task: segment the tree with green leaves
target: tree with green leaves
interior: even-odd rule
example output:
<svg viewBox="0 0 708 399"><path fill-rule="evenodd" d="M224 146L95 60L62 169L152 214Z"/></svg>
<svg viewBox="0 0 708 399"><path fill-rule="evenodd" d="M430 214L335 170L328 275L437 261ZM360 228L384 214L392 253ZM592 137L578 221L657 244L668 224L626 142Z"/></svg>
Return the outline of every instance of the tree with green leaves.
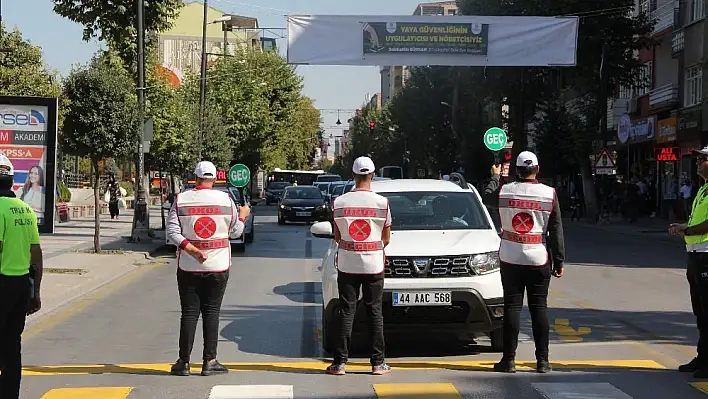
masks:
<svg viewBox="0 0 708 399"><path fill-rule="evenodd" d="M320 135L320 112L315 107L311 99L307 97L301 97L292 112L288 116L288 121L280 128L286 131L280 137L279 143L284 149L288 168L299 169L305 169L310 166L314 158L315 149L319 143Z"/></svg>
<svg viewBox="0 0 708 399"><path fill-rule="evenodd" d="M109 44L111 48L119 54L128 68L132 68L137 57L137 2L133 0L113 0L109 4L101 0L53 0L54 10L57 14L83 26L83 40L87 41L96 38ZM146 32L161 32L170 28L185 3L181 0L154 0L145 2L144 17L144 25Z"/></svg>
<svg viewBox="0 0 708 399"><path fill-rule="evenodd" d="M58 73L50 69L43 60L41 47L34 46L28 41L24 39L20 31L16 29L11 32L7 32L3 24L0 28L0 72L0 95L55 97L60 96L62 90Z"/></svg>
<svg viewBox="0 0 708 399"><path fill-rule="evenodd" d="M95 220L94 248L97 253L101 251L100 240L100 205L99 181L100 173L99 162L108 158L120 158L128 155L134 150L139 126L137 100L132 78L111 54L100 54L95 56L88 65L74 69L64 82L64 96L69 100L64 121L62 147L67 154L88 157L91 161L95 175L94 182Z"/></svg>

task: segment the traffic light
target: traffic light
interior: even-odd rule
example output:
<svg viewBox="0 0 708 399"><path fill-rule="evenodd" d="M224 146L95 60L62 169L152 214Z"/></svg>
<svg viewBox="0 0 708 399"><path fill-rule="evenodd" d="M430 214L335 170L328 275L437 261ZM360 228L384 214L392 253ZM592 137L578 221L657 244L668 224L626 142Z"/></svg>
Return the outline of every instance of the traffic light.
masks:
<svg viewBox="0 0 708 399"><path fill-rule="evenodd" d="M369 121L369 127L371 133L372 131L372 134L375 129L375 122L371 121L370 123Z"/></svg>
<svg viewBox="0 0 708 399"><path fill-rule="evenodd" d="M511 162L512 156L512 150L510 149L508 149L503 151L503 159L505 163L510 162Z"/></svg>

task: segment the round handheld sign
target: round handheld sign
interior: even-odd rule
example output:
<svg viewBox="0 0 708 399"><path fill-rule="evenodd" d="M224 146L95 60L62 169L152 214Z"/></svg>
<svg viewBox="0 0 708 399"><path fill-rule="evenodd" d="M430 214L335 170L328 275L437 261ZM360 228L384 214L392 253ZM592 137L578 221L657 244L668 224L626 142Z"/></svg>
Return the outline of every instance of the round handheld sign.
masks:
<svg viewBox="0 0 708 399"><path fill-rule="evenodd" d="M246 165L240 164L236 164L231 167L228 174L228 179L230 184L234 186L239 188L244 187L249 183L250 179L250 169Z"/></svg>
<svg viewBox="0 0 708 399"><path fill-rule="evenodd" d="M501 129L496 127L492 127L485 132L484 137L484 143L487 148L492 151L500 151L506 146L507 142L507 136L505 132Z"/></svg>

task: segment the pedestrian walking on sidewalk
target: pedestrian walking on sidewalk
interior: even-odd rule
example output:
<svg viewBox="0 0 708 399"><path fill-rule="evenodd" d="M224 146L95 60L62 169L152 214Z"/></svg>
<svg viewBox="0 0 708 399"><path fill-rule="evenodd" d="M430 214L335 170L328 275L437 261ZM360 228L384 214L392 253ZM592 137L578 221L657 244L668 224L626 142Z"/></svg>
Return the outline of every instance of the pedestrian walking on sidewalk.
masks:
<svg viewBox="0 0 708 399"><path fill-rule="evenodd" d="M177 281L181 307L181 324L179 342L179 358L170 370L173 375L186 376L190 374L190 360L199 314L202 314L204 349L201 375L225 374L229 370L217 361L217 349L220 309L228 280L231 261L230 237L238 237L243 233L245 218L251 213L248 206L238 207L227 193L213 189L217 174L216 168L210 161L201 161L195 167L196 187L177 194L170 210L167 225L168 240L178 246L177 263Z"/></svg>
<svg viewBox="0 0 708 399"><path fill-rule="evenodd" d="M501 165L492 165L492 178L485 190L485 195L489 196L498 191L498 207L502 230L499 254L501 276L504 294L503 347L502 360L494 365L495 371L512 373L516 371L515 360L520 328L520 313L523 303L524 293L528 293L528 305L531 316L533 335L536 349L537 373L547 373L551 371L549 360L549 341L550 329L547 311L547 300L550 281L552 275L559 278L563 275L563 264L565 257L564 241L560 208L554 188L540 183L536 178L539 171L538 159L534 153L525 150L519 154L516 163L517 180L500 186Z"/></svg>
<svg viewBox="0 0 708 399"><path fill-rule="evenodd" d="M106 190L108 194L109 200L108 200L111 219L119 219L119 201L122 197L121 192L121 188L119 184L115 179L115 177L112 173L109 177L109 181Z"/></svg>
<svg viewBox="0 0 708 399"><path fill-rule="evenodd" d="M697 157L697 173L704 181L692 203L691 212L687 223L681 224L670 224L669 229L670 234L684 237L687 253L687 278L689 285L690 296L693 312L696 317L699 336L697 347L697 356L688 363L678 367L679 372L692 372L695 378L708 378L708 146L694 152Z"/></svg>
<svg viewBox="0 0 708 399"><path fill-rule="evenodd" d="M353 170L355 187L349 192L337 197L333 203L334 239L338 245L335 261L338 273L339 309L339 332L335 341L333 362L326 370L327 374L344 375L351 345L351 334L358 301L358 294L362 292L365 311L369 318L368 323L372 345L372 351L370 362L373 374L379 375L391 373L391 367L386 364L384 359L385 345L384 339L382 305L384 282L384 249L390 242L391 218L388 199L371 191L371 184L376 169L372 160L367 157L358 157L353 164Z"/></svg>
<svg viewBox="0 0 708 399"><path fill-rule="evenodd" d="M12 190L13 184L14 169L9 159L0 153L0 246L2 250L0 260L0 399L19 399L22 365L21 356L21 336L25 326L26 316L35 313L41 308L40 289L43 272L43 262L36 214L30 205L17 198Z"/></svg>

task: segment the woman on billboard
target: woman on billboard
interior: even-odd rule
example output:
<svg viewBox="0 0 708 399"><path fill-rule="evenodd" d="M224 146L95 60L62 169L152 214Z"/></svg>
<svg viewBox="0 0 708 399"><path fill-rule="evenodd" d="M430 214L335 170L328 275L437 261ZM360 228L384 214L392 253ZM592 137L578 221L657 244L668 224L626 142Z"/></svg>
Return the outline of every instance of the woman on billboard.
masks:
<svg viewBox="0 0 708 399"><path fill-rule="evenodd" d="M28 176L24 184L17 194L19 198L31 206L40 221L43 220L44 214L44 210L43 208L45 201L44 185L45 177L43 168L39 165L34 165L28 172Z"/></svg>

